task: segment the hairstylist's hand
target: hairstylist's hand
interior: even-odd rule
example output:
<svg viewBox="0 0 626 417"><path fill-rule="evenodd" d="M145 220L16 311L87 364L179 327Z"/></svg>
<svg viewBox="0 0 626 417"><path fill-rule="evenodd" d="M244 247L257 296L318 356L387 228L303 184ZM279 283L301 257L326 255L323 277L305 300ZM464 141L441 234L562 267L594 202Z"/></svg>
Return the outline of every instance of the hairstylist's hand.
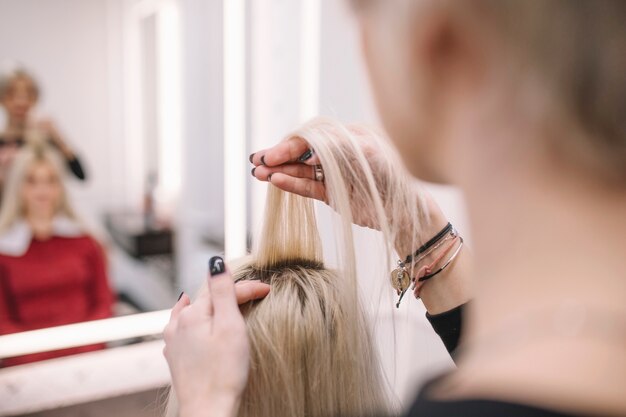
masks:
<svg viewBox="0 0 626 417"><path fill-rule="evenodd" d="M260 181L269 181L275 186L285 191L327 202L325 183L314 180L314 166L320 163L319 157L307 151L312 147L302 137L292 136L273 147L258 151L251 156L250 160L254 166L252 173ZM461 255L454 268L450 268L433 280L424 285L420 295L426 307L432 315L447 311L467 301L470 297L470 270L466 253ZM415 237L409 234L398 233L394 245L398 254L402 259L441 230L448 221L438 204L425 189L416 189L415 203L420 192L428 209L430 220L420 231L422 236ZM348 130L356 137L371 168L375 179L383 184L390 179L387 176L394 173L382 168L386 152L380 152L372 132L357 126L347 126ZM363 196L353 192L349 197L352 208L353 220L357 225L380 229L372 212L373 204ZM383 201L391 196L380 195Z"/></svg>
<svg viewBox="0 0 626 417"><path fill-rule="evenodd" d="M254 165L252 175L262 181L268 181L282 190L322 201L328 204L326 189L324 182L315 180L315 166L321 164L318 156L311 150L309 143L299 136L292 136L271 148L259 151L250 156L250 162ZM375 178L384 183L386 174L379 163L384 157L377 144L377 139L370 130L357 126L346 126L350 133L357 137L365 157L370 165ZM349 199L352 205L353 221L358 225L380 230L372 210L373 205L361 195L353 192ZM348 154L348 159L353 156ZM355 161L358 156L354 155Z"/></svg>
<svg viewBox="0 0 626 417"><path fill-rule="evenodd" d="M172 376L172 383L179 402L180 417L211 416L236 416L240 398L247 382L249 366L249 344L244 321L238 307L238 301L245 302L265 296L269 290L269 286L257 285L240 285L237 293L234 284L221 258L215 257L210 260L211 276L208 283L208 290L199 296L192 305L189 298L184 294L173 308L170 321L164 331L166 347L164 351Z"/></svg>
<svg viewBox="0 0 626 417"><path fill-rule="evenodd" d="M268 149L259 151L250 156L250 162L254 165L252 175L262 181L272 181L272 184L285 191L326 202L326 190L323 182L315 181L314 166L320 164L318 156L310 150L310 145L301 137L292 137Z"/></svg>

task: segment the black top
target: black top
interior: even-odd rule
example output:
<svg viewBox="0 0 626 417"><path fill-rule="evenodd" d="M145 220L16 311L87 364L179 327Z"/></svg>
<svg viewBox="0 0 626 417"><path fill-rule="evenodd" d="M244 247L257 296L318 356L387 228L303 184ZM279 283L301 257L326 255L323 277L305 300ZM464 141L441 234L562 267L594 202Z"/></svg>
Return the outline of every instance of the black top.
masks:
<svg viewBox="0 0 626 417"><path fill-rule="evenodd" d="M407 417L583 417L583 415L564 414L554 411L527 405L479 398L460 400L434 400L428 398L428 391L441 377L428 382L422 389L417 399L408 412ZM446 348L453 358L459 342L462 328L462 315L464 304L452 310L438 315L426 315L434 330L441 338Z"/></svg>
<svg viewBox="0 0 626 417"><path fill-rule="evenodd" d="M439 336L453 359L455 358L455 352L460 340L462 325L462 314L465 305L461 305L449 311L435 315L431 315L426 312L426 316L435 331Z"/></svg>
<svg viewBox="0 0 626 417"><path fill-rule="evenodd" d="M436 401L430 400L420 397L413 405L407 415L409 417L586 417L582 415L565 414L545 409L519 404L489 400L476 399L449 401Z"/></svg>
<svg viewBox="0 0 626 417"><path fill-rule="evenodd" d="M86 179L86 175L81 163L80 162L78 158L79 157L74 156L73 159L67 159L67 166L77 179L83 181Z"/></svg>

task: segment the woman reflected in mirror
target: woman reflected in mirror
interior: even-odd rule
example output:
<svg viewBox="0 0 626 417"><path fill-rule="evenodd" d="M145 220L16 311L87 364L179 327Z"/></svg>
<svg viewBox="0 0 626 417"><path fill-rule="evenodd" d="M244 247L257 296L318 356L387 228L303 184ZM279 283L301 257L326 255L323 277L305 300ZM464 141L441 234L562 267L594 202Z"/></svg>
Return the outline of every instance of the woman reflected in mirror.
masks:
<svg viewBox="0 0 626 417"><path fill-rule="evenodd" d="M29 138L31 144L18 151L11 166L4 189L4 196L0 213L0 335L111 317L113 296L108 283L105 255L101 246L79 219L71 205L64 183L64 170L61 155L42 141L36 146L37 139ZM102 349L105 345L94 345L5 359L0 366L9 366L76 353Z"/></svg>

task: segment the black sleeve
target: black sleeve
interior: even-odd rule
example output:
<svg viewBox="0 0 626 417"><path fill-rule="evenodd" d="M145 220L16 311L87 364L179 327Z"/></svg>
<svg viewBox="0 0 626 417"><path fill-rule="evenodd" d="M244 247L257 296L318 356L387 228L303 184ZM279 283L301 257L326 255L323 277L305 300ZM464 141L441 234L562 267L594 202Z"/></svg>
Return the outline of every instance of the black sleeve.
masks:
<svg viewBox="0 0 626 417"><path fill-rule="evenodd" d="M75 155L72 159L67 159L67 164L69 168L76 178L77 178L82 181L86 180L86 175L82 166L82 165L79 160Z"/></svg>
<svg viewBox="0 0 626 417"><path fill-rule="evenodd" d="M462 328L462 312L465 305L464 304L446 312L434 315L426 314L426 316L435 331L440 337L449 353L454 358L454 354L458 346Z"/></svg>

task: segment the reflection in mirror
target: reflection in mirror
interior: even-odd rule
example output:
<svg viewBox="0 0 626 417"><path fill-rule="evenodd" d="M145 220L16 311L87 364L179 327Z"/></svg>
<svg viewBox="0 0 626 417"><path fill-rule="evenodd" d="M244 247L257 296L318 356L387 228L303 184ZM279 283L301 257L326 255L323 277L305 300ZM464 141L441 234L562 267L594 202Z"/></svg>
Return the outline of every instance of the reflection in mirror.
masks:
<svg viewBox="0 0 626 417"><path fill-rule="evenodd" d="M106 318L111 316L113 300L105 265L105 258L101 246L79 219L67 195L61 158L54 149L42 140L36 141L34 132L26 132L26 142L13 157L4 161L10 165L3 186L3 198L0 210L0 267L2 272L0 323L4 334L78 322ZM2 365L8 366L80 352L102 349L104 345L93 345L74 349L6 359ZM12 93L5 93L5 99Z"/></svg>
<svg viewBox="0 0 626 417"><path fill-rule="evenodd" d="M208 57L193 67L203 69L202 80L186 86L181 81L188 51L183 50L180 4L174 0L0 0L0 234L0 336L49 327L170 308L182 289L191 292L204 277L206 258L223 251L223 190L221 125L205 119L207 106L214 118L221 119L221 93L205 75L221 65L220 59L212 63L209 55L222 53L213 44L201 51ZM85 351L104 349L106 344L99 344L1 359L0 368ZM194 151L213 150L197 158L192 149L192 143ZM197 56L199 48L191 44Z"/></svg>

